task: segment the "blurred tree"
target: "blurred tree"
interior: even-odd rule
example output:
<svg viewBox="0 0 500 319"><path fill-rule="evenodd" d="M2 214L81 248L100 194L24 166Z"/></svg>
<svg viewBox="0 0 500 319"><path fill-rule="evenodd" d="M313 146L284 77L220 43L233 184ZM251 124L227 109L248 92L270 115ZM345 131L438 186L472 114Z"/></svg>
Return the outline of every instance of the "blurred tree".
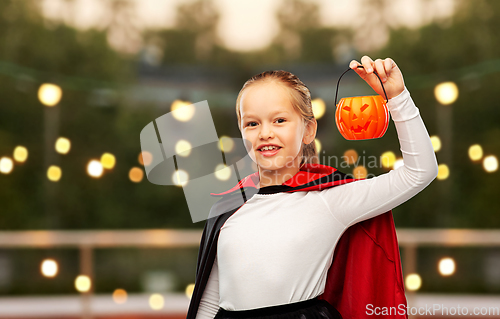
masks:
<svg viewBox="0 0 500 319"><path fill-rule="evenodd" d="M319 5L316 3L300 0L285 0L277 12L277 17L281 29L270 48L266 51L271 54L274 53L274 59L269 62L276 63L292 62L295 63L333 63L339 56L336 51L343 46L351 47L352 42L350 42L351 32L346 29L323 27L320 22Z"/></svg>
<svg viewBox="0 0 500 319"><path fill-rule="evenodd" d="M175 25L172 29L154 30L145 32L144 36L146 43L146 52L151 58L152 64L191 64L195 63L206 64L214 61L216 54L215 50L224 51L220 45L220 40L216 33L216 26L219 18L219 14L216 10L212 0L199 0L192 2L180 4L177 9Z"/></svg>
<svg viewBox="0 0 500 319"><path fill-rule="evenodd" d="M500 155L499 129L500 111L493 99L500 83L500 35L498 31L498 19L500 19L500 2L492 0L479 0L477 1L457 1L455 16L412 30L404 28L391 31L390 41L387 46L374 55L383 57L390 56L397 62L405 75L406 85L412 93L424 119L430 135L436 134L441 123L437 122L436 108L441 107L435 99L433 90L435 85L443 81L456 81L460 91L458 100L449 107L453 108L453 145L452 150L453 168L450 173L455 181L452 186L452 220L446 226L438 222L435 215L440 213L436 209L442 199L435 195L443 183L450 182L436 180L429 186L429 190L410 202L402 205L401 210L407 211L403 216L395 215L399 226L424 227L500 227L500 215L493 213L500 210L500 205L493 194L500 186L500 179L494 177L497 173L486 173L483 169L481 163L472 163L467 154L470 145L478 143L482 145L486 154ZM440 162L441 153L437 152L437 157Z"/></svg>

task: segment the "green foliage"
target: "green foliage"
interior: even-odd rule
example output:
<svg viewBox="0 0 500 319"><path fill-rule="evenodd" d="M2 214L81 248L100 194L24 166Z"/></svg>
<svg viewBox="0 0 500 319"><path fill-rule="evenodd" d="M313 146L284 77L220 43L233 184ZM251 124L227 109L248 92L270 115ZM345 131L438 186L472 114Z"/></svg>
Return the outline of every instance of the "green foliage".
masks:
<svg viewBox="0 0 500 319"><path fill-rule="evenodd" d="M452 166L449 180L442 181L436 180L423 192L413 199L395 210L404 211L404 216L395 215L398 225L409 227L491 227L500 228L500 217L493 213L500 209L500 205L493 194L500 184L494 173L486 173L482 168L480 163L472 163L467 156L469 146L478 143L482 145L485 155L500 154L500 142L498 138L498 123L500 119L500 112L495 102L496 98L495 93L500 83L500 74L492 71L488 65L499 65L500 45L498 27L500 1L483 1L463 1L459 4L456 15L450 19L413 30L406 29L392 30L389 44L375 55L392 57L402 70L406 80L406 84L419 108L430 135L438 134L440 124L436 117L436 108L441 107L436 101L433 94L434 86L443 81L456 81L460 91L458 100L451 106L453 110L452 145L442 145L452 151ZM451 211L447 213L432 208L439 208L441 201L451 201ZM452 195L449 199L440 197L441 191L451 182ZM439 222L439 214L448 214L447 223ZM441 155L442 151L436 154L439 162ZM490 64L482 64L490 60Z"/></svg>

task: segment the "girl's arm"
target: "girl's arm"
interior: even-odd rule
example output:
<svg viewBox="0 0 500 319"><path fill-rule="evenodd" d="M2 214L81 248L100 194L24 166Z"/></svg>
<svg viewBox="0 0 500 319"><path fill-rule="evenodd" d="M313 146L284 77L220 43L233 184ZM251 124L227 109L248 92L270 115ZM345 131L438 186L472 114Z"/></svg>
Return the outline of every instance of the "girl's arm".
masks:
<svg viewBox="0 0 500 319"><path fill-rule="evenodd" d="M204 292L202 296L196 317L196 319L213 319L218 311L219 307L219 287L218 270L217 257L216 257L206 286Z"/></svg>
<svg viewBox="0 0 500 319"><path fill-rule="evenodd" d="M426 187L437 176L438 168L436 157L427 131L418 109L413 102L407 89L405 87L400 94L390 99L387 104L397 131L401 151L403 155L404 166L373 178L357 181L321 191L320 196L327 205L334 217L347 227L356 223L373 217L388 211L408 200Z"/></svg>

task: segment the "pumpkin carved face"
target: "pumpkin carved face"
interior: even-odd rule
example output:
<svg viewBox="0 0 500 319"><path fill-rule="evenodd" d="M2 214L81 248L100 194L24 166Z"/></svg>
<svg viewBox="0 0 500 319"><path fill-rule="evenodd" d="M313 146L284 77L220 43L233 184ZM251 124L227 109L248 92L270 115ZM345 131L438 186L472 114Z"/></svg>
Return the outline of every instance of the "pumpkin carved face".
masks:
<svg viewBox="0 0 500 319"><path fill-rule="evenodd" d="M388 127L390 117L386 103L380 95L368 96L342 98L337 106L335 118L337 126L342 136L348 140L356 140L373 139L381 137L384 135Z"/></svg>

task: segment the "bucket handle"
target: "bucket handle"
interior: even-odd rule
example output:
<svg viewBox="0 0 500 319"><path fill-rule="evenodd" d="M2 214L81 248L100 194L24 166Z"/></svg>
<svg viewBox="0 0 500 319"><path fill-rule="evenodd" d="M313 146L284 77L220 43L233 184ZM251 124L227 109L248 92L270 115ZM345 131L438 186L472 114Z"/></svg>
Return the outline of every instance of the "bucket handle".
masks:
<svg viewBox="0 0 500 319"><path fill-rule="evenodd" d="M335 98L335 106L337 106L337 98L339 86L340 81L343 75L349 71L354 69L348 68L347 70L343 72L338 81L337 84ZM375 70L374 73L378 78L382 87L384 93L386 98L386 103L388 102L388 98L384 87L382 82L379 76ZM364 67L360 65L356 68L364 68Z"/></svg>

